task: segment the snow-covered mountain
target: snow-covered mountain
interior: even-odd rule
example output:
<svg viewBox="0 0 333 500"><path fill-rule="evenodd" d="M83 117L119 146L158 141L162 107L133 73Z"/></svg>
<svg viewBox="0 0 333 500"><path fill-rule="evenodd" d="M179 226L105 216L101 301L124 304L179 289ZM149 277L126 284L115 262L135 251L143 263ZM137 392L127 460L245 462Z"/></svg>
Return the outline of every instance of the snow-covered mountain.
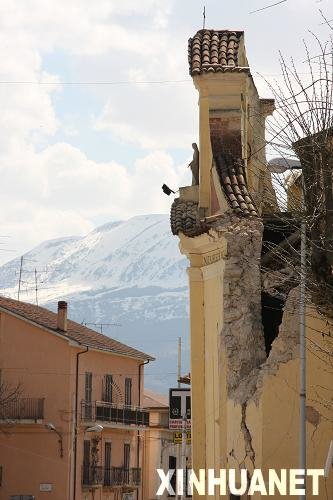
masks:
<svg viewBox="0 0 333 500"><path fill-rule="evenodd" d="M20 297L24 301L36 303L36 282L38 303L54 310L58 300L67 300L69 305L69 317L79 322L94 323L97 331L102 323L104 333L140 349L156 357L156 361L146 368L146 386L161 391L176 383L177 359L177 339L180 335L184 342L183 371L188 370L188 294L186 270L187 261L179 252L177 239L171 235L168 215L146 215L134 217L128 220L109 223L99 227L84 237L67 237L44 242L23 256ZM20 257L0 266L0 293L17 299L20 265ZM104 325L116 323L121 326Z"/></svg>

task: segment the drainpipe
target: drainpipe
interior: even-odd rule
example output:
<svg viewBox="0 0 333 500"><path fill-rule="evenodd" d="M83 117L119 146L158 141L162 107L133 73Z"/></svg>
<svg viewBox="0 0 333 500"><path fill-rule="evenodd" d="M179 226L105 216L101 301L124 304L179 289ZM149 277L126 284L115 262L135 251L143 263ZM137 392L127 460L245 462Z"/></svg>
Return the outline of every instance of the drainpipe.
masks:
<svg viewBox="0 0 333 500"><path fill-rule="evenodd" d="M138 391L139 407L141 403L141 367L149 363L149 360L139 364ZM140 432L138 429L137 434L137 468L139 468L140 458ZM143 497L143 477L142 475L141 483L142 499ZM139 500L139 489L137 489L137 500Z"/></svg>
<svg viewBox="0 0 333 500"><path fill-rule="evenodd" d="M79 365L79 356L88 352L89 349L86 345L86 351L81 351L76 354L76 374L75 397L75 412L74 417L75 421L74 428L74 456L73 477L73 500L76 500L76 488L77 466L77 446L78 424L78 387Z"/></svg>

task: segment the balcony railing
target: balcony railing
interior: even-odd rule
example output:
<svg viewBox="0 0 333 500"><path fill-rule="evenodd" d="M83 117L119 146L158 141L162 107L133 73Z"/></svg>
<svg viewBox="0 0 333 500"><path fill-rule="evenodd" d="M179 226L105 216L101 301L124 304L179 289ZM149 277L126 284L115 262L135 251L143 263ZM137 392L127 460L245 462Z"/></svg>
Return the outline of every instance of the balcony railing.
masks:
<svg viewBox="0 0 333 500"><path fill-rule="evenodd" d="M40 420L44 418L44 398L19 398L13 401L3 403L0 409L0 420L18 421L23 420L32 420L36 421Z"/></svg>
<svg viewBox="0 0 333 500"><path fill-rule="evenodd" d="M126 469L122 467L116 467L106 468L102 466L94 466L84 465L82 468L82 486L105 486L114 487L119 486L136 487L141 485L141 468L132 468Z"/></svg>
<svg viewBox="0 0 333 500"><path fill-rule="evenodd" d="M149 412L141 407L136 407L97 401L90 403L82 400L81 407L81 419L87 421L99 421L119 424L139 426L149 426Z"/></svg>

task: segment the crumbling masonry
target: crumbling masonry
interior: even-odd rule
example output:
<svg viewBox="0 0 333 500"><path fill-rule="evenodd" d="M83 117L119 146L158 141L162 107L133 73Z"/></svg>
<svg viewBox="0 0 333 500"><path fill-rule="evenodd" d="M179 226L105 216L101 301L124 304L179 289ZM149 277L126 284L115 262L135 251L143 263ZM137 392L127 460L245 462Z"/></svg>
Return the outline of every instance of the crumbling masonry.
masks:
<svg viewBox="0 0 333 500"><path fill-rule="evenodd" d="M243 32L200 30L189 42L189 65L194 84L199 93L199 183L181 189L171 208L171 231L180 238L180 250L189 258L192 412L192 465L195 470L202 468L247 468L249 477L254 468L261 468L264 474L270 468L298 468L298 360L299 300L298 277L300 235L297 222L290 223L291 214L279 212L265 157L265 118L274 111L274 102L269 99L260 99L253 81L245 52ZM321 468L326 456L332 418L331 409L321 404L322 388L332 387L332 374L325 369L325 344L331 323L314 308L309 306L307 312L308 358L308 432L312 442L308 452L308 467Z"/></svg>

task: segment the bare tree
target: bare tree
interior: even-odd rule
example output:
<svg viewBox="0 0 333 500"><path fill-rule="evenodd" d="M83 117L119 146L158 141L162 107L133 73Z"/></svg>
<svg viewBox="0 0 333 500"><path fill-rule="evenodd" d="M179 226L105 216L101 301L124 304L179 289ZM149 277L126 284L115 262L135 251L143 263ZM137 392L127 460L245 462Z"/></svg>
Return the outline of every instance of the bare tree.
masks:
<svg viewBox="0 0 333 500"><path fill-rule="evenodd" d="M22 387L20 383L18 383L15 385L11 384L0 379L0 420L4 421L8 420L8 416L10 416L12 406L16 404L19 400L21 396L22 392Z"/></svg>
<svg viewBox="0 0 333 500"><path fill-rule="evenodd" d="M307 78L301 75L292 58L289 63L280 54L280 61L282 73L282 83L268 84L276 102L276 111L268 123L269 143L276 153L288 163L296 158L300 160L302 171L302 190L304 194L304 209L300 206L300 199L289 200L288 207L293 209L293 225L298 226L301 220L306 221L307 233L309 274L307 282L313 302L321 312L333 319L333 146L333 90L332 86L333 66L332 39L324 44L313 34L318 52L317 56L311 56L308 47L304 42L308 72ZM280 189L284 187L279 179Z"/></svg>

